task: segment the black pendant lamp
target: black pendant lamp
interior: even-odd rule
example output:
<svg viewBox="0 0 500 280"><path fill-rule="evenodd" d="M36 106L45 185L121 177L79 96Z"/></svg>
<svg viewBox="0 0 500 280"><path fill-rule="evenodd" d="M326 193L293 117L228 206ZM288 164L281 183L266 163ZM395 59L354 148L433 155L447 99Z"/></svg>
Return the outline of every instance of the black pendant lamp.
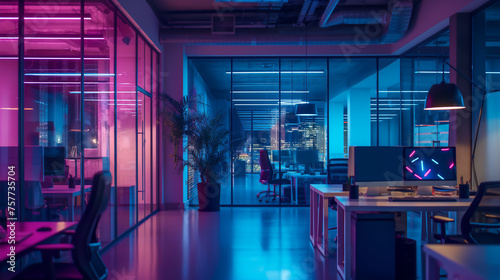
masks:
<svg viewBox="0 0 500 280"><path fill-rule="evenodd" d="M295 114L298 116L317 116L318 114L317 109L315 104L311 103L303 103L301 104L297 104Z"/></svg>
<svg viewBox="0 0 500 280"><path fill-rule="evenodd" d="M306 93L306 103L297 104L295 114L298 116L317 116L318 114L316 106L316 104L307 102L307 92ZM306 69L305 76L305 87L307 91L307 72L308 71L307 66L307 54L308 56L307 49L307 25L306 28L305 44L306 54L306 64L305 71Z"/></svg>
<svg viewBox="0 0 500 280"><path fill-rule="evenodd" d="M452 83L446 83L444 76L444 65L445 61L443 59L443 79L441 83L432 85L426 97L424 110L450 110L465 109L463 97L457 85Z"/></svg>

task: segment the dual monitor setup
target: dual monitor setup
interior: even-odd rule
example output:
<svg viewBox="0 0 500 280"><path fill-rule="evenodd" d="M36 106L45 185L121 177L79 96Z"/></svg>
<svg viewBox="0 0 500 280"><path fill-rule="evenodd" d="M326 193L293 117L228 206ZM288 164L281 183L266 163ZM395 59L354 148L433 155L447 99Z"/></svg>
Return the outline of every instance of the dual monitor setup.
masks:
<svg viewBox="0 0 500 280"><path fill-rule="evenodd" d="M281 162L287 166L293 165L304 166L304 172L309 174L312 171L324 171L324 164L321 162L319 162L319 150L281 150L281 156L279 150L272 150L272 162Z"/></svg>
<svg viewBox="0 0 500 280"><path fill-rule="evenodd" d="M350 147L349 151L348 170L348 175L354 179L356 184L360 187L367 187L367 195L378 195L386 192L386 187L418 187L418 195L428 195L432 194L432 186L457 186L456 158L456 151L454 147Z"/></svg>

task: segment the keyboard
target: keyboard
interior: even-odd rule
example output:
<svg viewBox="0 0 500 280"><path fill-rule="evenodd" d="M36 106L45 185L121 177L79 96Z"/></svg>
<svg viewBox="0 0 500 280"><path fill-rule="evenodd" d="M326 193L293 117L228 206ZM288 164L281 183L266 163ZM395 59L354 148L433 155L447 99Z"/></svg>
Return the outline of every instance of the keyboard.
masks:
<svg viewBox="0 0 500 280"><path fill-rule="evenodd" d="M438 202L455 201L457 201L457 197L437 196L390 196L389 199L391 201L402 202L406 202L406 201L410 202L419 201Z"/></svg>

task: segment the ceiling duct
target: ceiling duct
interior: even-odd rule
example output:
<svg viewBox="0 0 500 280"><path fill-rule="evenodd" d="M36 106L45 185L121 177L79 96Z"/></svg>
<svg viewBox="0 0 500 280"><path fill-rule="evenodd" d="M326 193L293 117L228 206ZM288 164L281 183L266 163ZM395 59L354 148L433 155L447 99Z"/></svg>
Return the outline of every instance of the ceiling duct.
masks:
<svg viewBox="0 0 500 280"><path fill-rule="evenodd" d="M384 25L387 25L390 17L390 13L385 6L363 7L354 7L339 7L339 11L335 12L328 17L327 21L320 21L319 27L327 27L345 24L349 25L358 24L372 24L376 23Z"/></svg>
<svg viewBox="0 0 500 280"><path fill-rule="evenodd" d="M334 13L335 6L329 4L320 20L324 24L332 24L329 28L316 27L312 26L308 28L308 45L361 45L394 43L403 37L408 28L413 10L413 0L400 0L390 7L383 6L363 7L347 7ZM256 29L239 29L237 25L235 34L213 36L208 29L191 29L187 30L165 29L161 30L161 39L163 43L185 43L193 45L303 45L305 41L304 31L292 26L281 25L276 28ZM329 3L339 2L333 0Z"/></svg>

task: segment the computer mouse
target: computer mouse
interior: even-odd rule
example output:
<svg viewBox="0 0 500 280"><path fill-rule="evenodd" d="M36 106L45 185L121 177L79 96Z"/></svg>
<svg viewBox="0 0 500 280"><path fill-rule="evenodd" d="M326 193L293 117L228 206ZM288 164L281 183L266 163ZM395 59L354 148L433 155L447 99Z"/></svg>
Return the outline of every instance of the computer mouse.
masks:
<svg viewBox="0 0 500 280"><path fill-rule="evenodd" d="M49 227L41 227L37 229L37 231L42 232L50 231L53 229Z"/></svg>

